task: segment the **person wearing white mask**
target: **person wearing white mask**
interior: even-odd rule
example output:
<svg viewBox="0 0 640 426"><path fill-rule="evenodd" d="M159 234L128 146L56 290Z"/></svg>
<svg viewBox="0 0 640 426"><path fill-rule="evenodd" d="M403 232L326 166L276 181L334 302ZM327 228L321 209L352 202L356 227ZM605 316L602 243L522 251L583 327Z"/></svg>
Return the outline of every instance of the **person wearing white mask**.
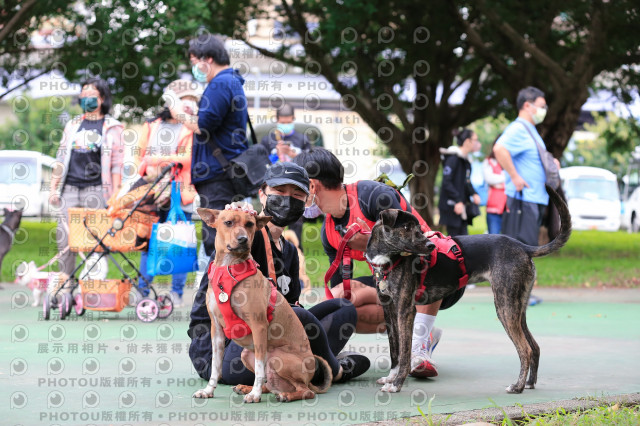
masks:
<svg viewBox="0 0 640 426"><path fill-rule="evenodd" d="M546 175L536 144L546 151L545 144L535 126L539 124L544 120L547 110L547 106L544 93L535 87L528 87L521 90L518 94L516 104L519 112L517 119L507 126L505 130L495 143L493 151L498 162L507 174L505 191L507 196L507 209L503 215L502 233L510 236L528 245L537 246L540 226L548 203L549 197L545 189Z"/></svg>

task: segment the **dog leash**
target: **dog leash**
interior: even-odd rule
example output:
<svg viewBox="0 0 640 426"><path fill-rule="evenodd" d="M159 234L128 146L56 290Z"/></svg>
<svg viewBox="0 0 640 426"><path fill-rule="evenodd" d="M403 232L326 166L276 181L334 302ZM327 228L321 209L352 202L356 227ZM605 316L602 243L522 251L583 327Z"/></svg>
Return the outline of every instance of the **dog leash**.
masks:
<svg viewBox="0 0 640 426"><path fill-rule="evenodd" d="M371 231L363 230L360 224L356 222L351 226L343 237L339 245L336 256L330 267L324 277L326 298L329 300L334 298L329 288L328 284L331 278L336 272L341 264L342 266L344 296L347 300L351 300L351 288L350 284L351 276L351 248L346 244L358 233L367 234L371 234Z"/></svg>

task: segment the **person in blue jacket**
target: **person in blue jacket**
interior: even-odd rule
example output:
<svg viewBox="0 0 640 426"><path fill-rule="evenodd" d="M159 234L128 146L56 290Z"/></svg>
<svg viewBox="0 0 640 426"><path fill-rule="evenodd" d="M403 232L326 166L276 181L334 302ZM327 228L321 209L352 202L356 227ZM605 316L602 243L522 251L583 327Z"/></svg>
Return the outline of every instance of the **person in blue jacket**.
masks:
<svg viewBox="0 0 640 426"><path fill-rule="evenodd" d="M191 179L200 198L200 206L213 209L224 209L225 205L230 203L236 194L233 188L231 178L215 157L213 144L217 145L224 157L228 160L232 159L243 153L249 146L246 135L248 114L246 97L243 89L244 79L237 71L230 67L230 58L221 39L210 34L203 34L190 41L188 52L195 80L207 85L199 103L197 116L186 113L178 100L174 100L171 112L173 117L194 131L192 156ZM203 223L203 239L206 255L210 256L214 249L215 230Z"/></svg>

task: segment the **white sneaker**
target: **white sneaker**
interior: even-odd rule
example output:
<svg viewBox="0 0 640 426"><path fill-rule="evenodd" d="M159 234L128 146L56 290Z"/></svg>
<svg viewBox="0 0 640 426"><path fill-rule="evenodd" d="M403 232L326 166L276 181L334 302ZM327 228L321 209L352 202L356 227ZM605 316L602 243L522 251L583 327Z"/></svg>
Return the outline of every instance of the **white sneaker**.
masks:
<svg viewBox="0 0 640 426"><path fill-rule="evenodd" d="M424 343L419 347L412 349L411 366L411 371L410 376L420 378L436 377L438 374L435 363L431 358L432 354L440 339L442 334L442 330L434 327L426 344Z"/></svg>
<svg viewBox="0 0 640 426"><path fill-rule="evenodd" d="M170 296L172 303L173 301L173 306L174 308L178 308L182 307L183 303L183 301L182 297L175 292L171 291L169 294L169 298Z"/></svg>

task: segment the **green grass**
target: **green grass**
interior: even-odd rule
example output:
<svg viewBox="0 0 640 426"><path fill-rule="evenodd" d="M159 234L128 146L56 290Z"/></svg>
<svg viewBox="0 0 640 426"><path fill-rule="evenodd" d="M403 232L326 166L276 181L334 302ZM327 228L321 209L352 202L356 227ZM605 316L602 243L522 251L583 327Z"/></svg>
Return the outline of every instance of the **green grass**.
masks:
<svg viewBox="0 0 640 426"><path fill-rule="evenodd" d="M640 263L637 258L640 251L640 234L631 234L621 231L612 233L593 231L574 231L567 245L559 252L544 258L535 259L538 275L538 287L640 287ZM56 254L55 237L55 223L30 220L25 219L22 222L13 247L5 257L2 268L2 280L13 281L15 268L22 260L34 260L39 267ZM303 236L307 272L314 286L322 286L325 272L330 265L322 247L320 235L320 222L305 224ZM486 222L483 215L474 220L474 226L470 228L470 233L475 234L486 232ZM356 262L355 276L371 274L364 262ZM109 278L116 278L120 276L119 271L110 265ZM139 253L126 254L136 265L139 261ZM169 277L157 277L160 283L167 282ZM199 232L201 222L195 222ZM116 260L121 258L116 254Z"/></svg>
<svg viewBox="0 0 640 426"><path fill-rule="evenodd" d="M38 267L42 266L57 254L56 237L56 223L50 220L24 218L21 223L19 230L16 234L14 244L3 260L0 281L13 281L16 267L23 261L34 261ZM127 273L134 276L133 271L118 253L112 254L116 260ZM109 261L108 278L121 278L121 272ZM125 255L138 267L140 258L140 252L130 252ZM166 285L170 284L171 276L159 276L153 281L157 284ZM54 262L46 271L56 271L58 265ZM201 222L195 222L198 234L200 234ZM193 273L188 276L187 283L191 283L193 279Z"/></svg>
<svg viewBox="0 0 640 426"><path fill-rule="evenodd" d="M582 411L577 411L573 413L568 413L561 409L553 413L549 413L538 416L525 416L524 420L508 421L504 421L498 424L511 424L520 426L528 425L551 426L571 425L580 426L619 425L635 425L640 424L640 405L625 407L618 404L610 406L602 406Z"/></svg>

